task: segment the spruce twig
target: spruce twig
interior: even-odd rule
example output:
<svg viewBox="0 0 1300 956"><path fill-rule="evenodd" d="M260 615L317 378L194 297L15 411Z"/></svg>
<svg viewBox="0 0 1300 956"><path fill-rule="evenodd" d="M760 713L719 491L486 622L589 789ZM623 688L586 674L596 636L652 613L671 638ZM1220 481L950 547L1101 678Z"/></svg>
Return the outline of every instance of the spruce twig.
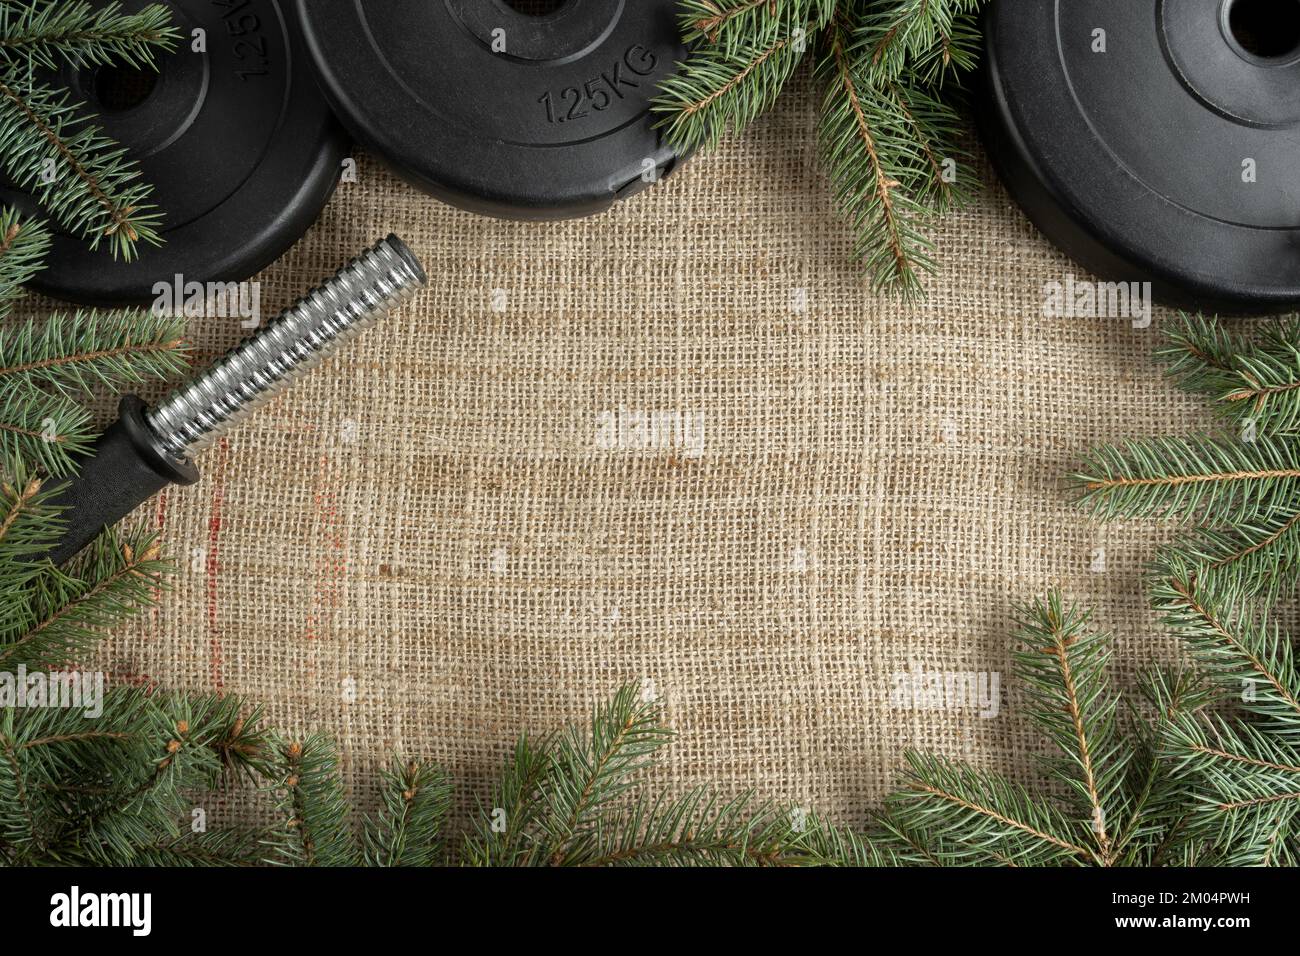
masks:
<svg viewBox="0 0 1300 956"><path fill-rule="evenodd" d="M0 206L0 320L7 316L14 300L19 296L22 287L41 267L50 247L51 239L47 228L40 221L22 218L16 210Z"/></svg>
<svg viewBox="0 0 1300 956"><path fill-rule="evenodd" d="M807 54L815 61L815 76L823 91L819 133L824 163L834 187L836 202L852 230L854 255L862 261L874 287L913 296L921 291L921 276L935 269L934 249L928 235L936 216L966 201L972 185L970 157L956 145L964 127L954 108L960 97L960 77L975 67L979 45L978 0L684 0L681 10L682 31L692 53L664 84L654 106L668 139L681 150L714 147L724 135L742 130L773 105Z"/></svg>
<svg viewBox="0 0 1300 956"><path fill-rule="evenodd" d="M155 50L173 50L180 33L170 25L170 11L162 4L152 4L135 13L125 14L118 2L95 6L85 0L29 0L21 2L0 2L0 57L19 63L31 62L53 70L61 61L80 67L103 65L115 63L144 67L153 65Z"/></svg>
<svg viewBox="0 0 1300 956"><path fill-rule="evenodd" d="M140 310L119 312L79 311L72 315L57 313L42 322L31 322L0 331L0 383L55 390L66 393L86 394L97 388L116 390L137 386L150 379L169 379L184 371L186 350L183 320Z"/></svg>
<svg viewBox="0 0 1300 956"><path fill-rule="evenodd" d="M1192 691L1203 703L1170 714L1153 742L1167 785L1162 799L1174 824L1160 846L1161 859L1221 865L1293 865L1300 850L1300 671L1296 666L1293 638L1269 620L1267 609L1283 594L1294 589L1300 569L1296 465L1300 449L1295 430L1300 402L1300 322L1283 319L1252 335L1207 318L1184 316L1170 328L1161 356L1179 387L1202 396L1240 432L1236 437L1157 438L1106 448L1093 455L1075 481L1086 504L1105 516L1171 516L1201 525L1158 555L1151 572L1151 598L1165 625L1181 639L1205 688ZM1172 698L1169 682L1153 683L1153 698Z"/></svg>

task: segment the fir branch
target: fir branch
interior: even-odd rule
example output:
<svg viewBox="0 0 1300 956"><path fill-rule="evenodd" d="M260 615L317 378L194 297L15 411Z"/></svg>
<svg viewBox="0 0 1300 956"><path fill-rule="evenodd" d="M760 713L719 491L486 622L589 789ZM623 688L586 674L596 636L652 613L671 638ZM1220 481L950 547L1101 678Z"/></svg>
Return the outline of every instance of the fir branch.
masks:
<svg viewBox="0 0 1300 956"><path fill-rule="evenodd" d="M1189 833L1185 826L1191 797L1187 782L1164 757L1162 749L1172 721L1201 713L1213 704L1213 695L1199 674L1186 670L1147 668L1139 675L1139 693L1146 706L1146 713L1135 707L1131 711L1128 737L1134 742L1134 759L1130 765L1130 790L1135 796L1123 830L1117 840L1122 865L1138 866L1180 865L1191 866L1202 856L1203 848Z"/></svg>
<svg viewBox="0 0 1300 956"><path fill-rule="evenodd" d="M21 294L23 285L42 268L44 259L50 248L51 238L47 228L40 221L22 218L16 210L6 207L0 207L0 320L7 316L13 301Z"/></svg>
<svg viewBox="0 0 1300 956"><path fill-rule="evenodd" d="M136 243L158 244L161 216L148 201L152 189L140 180L138 167L127 158L125 150L105 137L70 98L68 94L38 86L30 86L17 68L0 68L0 166L16 187L31 194L66 231L85 240L93 250L106 243L115 257L134 259Z"/></svg>
<svg viewBox="0 0 1300 956"><path fill-rule="evenodd" d="M102 806L108 789L129 793L133 774L145 761L143 752L135 747L146 702L144 696L135 691L109 692L104 695L103 707L94 729L87 730L87 715L84 709L56 707L8 707L0 715L0 735L11 758L10 766L24 777L23 803L34 836L27 846L33 855L30 862L110 862L101 845L85 836L96 807ZM104 788L110 780L117 786Z"/></svg>
<svg viewBox="0 0 1300 956"><path fill-rule="evenodd" d="M230 779L254 779L267 776L271 771L274 748L273 736L264 725L264 712L261 706L248 706L238 698L231 696L215 696L207 699L207 722L211 728L207 745L216 757L218 766L223 776Z"/></svg>
<svg viewBox="0 0 1300 956"><path fill-rule="evenodd" d="M932 94L923 86L897 81L885 85L887 95L896 103L907 133L914 145L913 152L902 154L907 170L903 183L920 202L937 212L944 213L968 204L974 190L973 159L968 152L954 148L954 142L960 134L960 120L955 110Z"/></svg>
<svg viewBox="0 0 1300 956"><path fill-rule="evenodd" d="M99 800L93 810L85 813L76 842L92 859L105 864L134 860L141 847L157 853L161 845L178 841L182 834L180 821L189 807L188 793L213 785L221 770L210 744L214 728L209 721L214 698L189 698L182 695L160 695L146 699L141 726L133 733L138 745L148 757L134 766L135 778L118 771L121 789L117 795Z"/></svg>
<svg viewBox="0 0 1300 956"><path fill-rule="evenodd" d="M953 147L963 128L951 104L939 99L940 87L975 66L979 44L978 10L983 0L887 0L870 4L807 0L684 0L681 10L682 33L692 50L687 62L663 84L653 107L670 143L682 150L713 146L727 133L741 130L775 102L812 41L819 47L817 76L824 89L818 137L837 203L854 234L854 255L864 263L876 289L889 288L909 296L920 292L920 275L935 270L934 248L926 235L935 215L965 201L973 181L969 156Z"/></svg>
<svg viewBox="0 0 1300 956"><path fill-rule="evenodd" d="M29 0L24 3L0 2L0 56L16 62L24 62L29 58L37 64L54 70L61 61L77 67L117 64L153 67L156 51L173 51L179 38L179 32L170 26L170 11L164 4L152 4L135 13L124 14L118 1L95 7L85 0Z"/></svg>
<svg viewBox="0 0 1300 956"><path fill-rule="evenodd" d="M1220 719L1188 717L1173 721L1165 741L1165 753L1180 773L1192 781L1196 801L1188 817L1187 829L1214 847L1217 864L1226 866L1288 864L1295 853L1295 838L1291 828L1300 810L1300 751L1256 727Z"/></svg>
<svg viewBox="0 0 1300 956"><path fill-rule="evenodd" d="M1050 802L1038 799L1023 787L1000 776L934 755L907 753L908 777L903 789L889 797L888 809L900 828L933 836L933 854L945 864L996 863L995 855L1015 860L1022 865L1083 865L1098 862L1083 824L1069 818Z"/></svg>
<svg viewBox="0 0 1300 956"><path fill-rule="evenodd" d="M27 769L18 757L18 746L8 725L0 728L0 847L8 865L20 865L42 848L36 813L33 807L32 790L28 777Z"/></svg>
<svg viewBox="0 0 1300 956"><path fill-rule="evenodd" d="M662 726L659 706L640 699L640 689L632 684L622 688L608 705L598 707L592 718L588 736L575 727L558 736L549 750L552 767L544 797L549 806L539 822L546 838L536 849L553 865L563 865L576 846L591 835L605 808L633 786L629 776L648 766L654 753L669 742L673 734Z"/></svg>
<svg viewBox="0 0 1300 956"><path fill-rule="evenodd" d="M66 392L86 393L97 387L115 390L139 385L150 379L168 379L185 370L184 320L140 310L104 313L94 311L52 315L43 323L32 322L0 332L0 383L16 383Z"/></svg>
<svg viewBox="0 0 1300 956"><path fill-rule="evenodd" d="M255 863L260 835L239 827L206 826L195 833L193 811L221 778L223 763L222 743L230 732L232 719L246 710L237 698L153 693L133 688L109 688L102 697L103 711L96 717L79 710L50 707L8 710L1 718L0 735L9 740L31 785L33 815L42 838L35 862L81 865L227 865ZM251 729L257 721L255 710L245 724Z"/></svg>
<svg viewBox="0 0 1300 956"><path fill-rule="evenodd" d="M826 87L818 132L823 158L833 183L836 201L854 234L854 255L864 263L876 289L895 288L906 297L920 292L920 273L934 271L933 247L923 230L930 212L916 195L918 165L924 169L925 157L908 134L917 122L918 111L908 111L893 92L880 90L869 82L863 50L850 47L848 25L837 19L828 30L829 51L818 68ZM926 169L919 181L933 181Z"/></svg>
<svg viewBox="0 0 1300 956"><path fill-rule="evenodd" d="M0 621L11 620L23 604L25 588L40 574L42 568L39 558L56 543L61 532L61 523L46 505L42 482L20 460L5 469L7 473L0 481Z"/></svg>
<svg viewBox="0 0 1300 956"><path fill-rule="evenodd" d="M1158 353L1169 373L1185 391L1210 399L1213 409L1230 423L1248 441L1258 436L1293 435L1300 431L1300 316L1271 322L1256 338L1227 328L1217 319L1183 315L1166 332L1166 343Z"/></svg>
<svg viewBox="0 0 1300 956"><path fill-rule="evenodd" d="M801 823L795 829L783 854L785 861L801 865L846 867L880 867L901 865L903 861L887 841L866 836L846 827L838 827L815 815L788 809L786 816Z"/></svg>
<svg viewBox="0 0 1300 956"><path fill-rule="evenodd" d="M338 772L338 754L332 742L322 735L311 735L301 742L282 742L277 745L272 789L275 795L279 822L270 839L272 850L271 862L283 865L325 866L350 866L357 862L358 854L350 829L350 813Z"/></svg>
<svg viewBox="0 0 1300 956"><path fill-rule="evenodd" d="M725 801L705 790L694 790L679 798L636 796L627 801L633 782L630 775L645 767L672 735L661 724L662 713L658 705L640 700L637 685L623 687L609 704L597 708L587 732L577 727L536 742L522 736L495 787L488 807L481 809L461 854L466 863L481 866L529 866L876 865L893 856L851 832L834 828L809 812L755 803L750 796Z"/></svg>
<svg viewBox="0 0 1300 956"><path fill-rule="evenodd" d="M131 865L137 867L247 867L260 865L264 850L262 833L258 830L240 827L225 827L196 833L187 831L178 836L166 836L151 843L132 848Z"/></svg>
<svg viewBox="0 0 1300 956"><path fill-rule="evenodd" d="M629 810L609 811L601 817L589 835L565 857L566 865L595 866L727 866L731 867L829 865L872 858L862 842L853 836L833 829L797 809L754 804L752 794L723 802L700 787L676 800L639 798Z"/></svg>
<svg viewBox="0 0 1300 956"><path fill-rule="evenodd" d="M160 561L157 543L152 536L138 533L121 537L109 531L85 550L67 569L56 569L47 564L32 585L20 612L0 623L0 668L56 666L91 648L101 638L103 631L144 607L152 606L166 563Z"/></svg>
<svg viewBox="0 0 1300 956"><path fill-rule="evenodd" d="M1172 557L1166 558L1152 584L1152 602L1166 625L1183 640L1204 677L1230 693L1242 709L1259 717L1270 732L1282 738L1300 743L1300 676L1290 638L1268 622L1266 615L1242 594L1224 586L1224 582Z"/></svg>
<svg viewBox="0 0 1300 956"><path fill-rule="evenodd" d="M554 768L550 755L553 738L545 738L536 743L526 734L521 734L492 791L488 806L480 804L474 819L473 832L465 838L462 855L469 864L482 867L523 865L537 855L536 822L546 807L540 796L546 786Z"/></svg>
<svg viewBox="0 0 1300 956"><path fill-rule="evenodd" d="M744 129L776 101L808 48L808 31L803 27L758 41L749 41L716 48L702 47L660 86L660 94L653 102L651 110L660 117L658 126L664 129L667 140L680 151L687 152L703 147L714 147L726 134Z"/></svg>
<svg viewBox="0 0 1300 956"><path fill-rule="evenodd" d="M392 767L383 774L382 809L377 817L367 819L364 830L363 861L366 866L394 867L434 866L441 860L441 833L451 806L452 791L450 780L440 768L424 762L395 760Z"/></svg>
<svg viewBox="0 0 1300 956"><path fill-rule="evenodd" d="M1115 863L1114 833L1128 809L1124 793L1127 766L1133 753L1120 739L1115 727L1118 698L1111 693L1106 675L1110 655L1108 637L1088 631L1090 615L1074 606L1065 607L1059 592L1055 592L1022 610L1020 639L1024 649L1016 654L1017 674L1026 685L1031 718L1064 757L1051 765L1053 774L1076 797L1081 812L1089 820L1096 843L1096 856L1104 866Z"/></svg>
<svg viewBox="0 0 1300 956"><path fill-rule="evenodd" d="M706 0L682 0L678 13L686 43L716 45L731 53L742 47L770 43L782 37L794 36L799 29L808 35L825 26L834 14L837 0Z"/></svg>
<svg viewBox="0 0 1300 956"><path fill-rule="evenodd" d="M910 71L918 82L930 86L939 84L947 73L972 70L976 64L979 35L976 16L983 0L886 0L865 5L855 31L854 42L867 53L869 65L868 79L873 85L882 86L894 81Z"/></svg>
<svg viewBox="0 0 1300 956"><path fill-rule="evenodd" d="M1129 517L1173 517L1191 520L1200 518L1219 523L1241 522L1282 511L1293 504L1300 489L1300 448L1277 438L1261 437L1249 444L1204 435L1191 438L1163 437L1097 448L1084 460L1081 472L1071 477L1072 484L1082 492L1080 500L1089 510L1106 518Z"/></svg>
<svg viewBox="0 0 1300 956"><path fill-rule="evenodd" d="M1285 589L1293 585L1300 572L1300 512L1279 511L1256 520L1245 520L1220 528L1198 528L1166 550L1167 559L1188 566L1200 566L1224 588L1258 599L1264 604L1272 604Z"/></svg>
<svg viewBox="0 0 1300 956"><path fill-rule="evenodd" d="M73 471L76 459L88 450L94 437L89 413L69 398L24 385L6 383L0 380L0 459L29 461L41 471L56 477L66 476Z"/></svg>

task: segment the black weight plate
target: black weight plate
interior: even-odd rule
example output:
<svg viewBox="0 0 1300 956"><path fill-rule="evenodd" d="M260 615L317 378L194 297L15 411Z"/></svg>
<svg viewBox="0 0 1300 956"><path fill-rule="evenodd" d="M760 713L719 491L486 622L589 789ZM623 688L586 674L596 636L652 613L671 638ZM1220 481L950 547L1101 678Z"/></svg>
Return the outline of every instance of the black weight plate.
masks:
<svg viewBox="0 0 1300 956"><path fill-rule="evenodd" d="M522 12L503 0L297 0L307 40L324 92L351 133L417 186L450 203L477 213L517 219L556 219L593 214L670 172L678 159L656 131L648 107L658 85L685 55L675 18L677 0L566 0L556 9L539 14Z"/></svg>
<svg viewBox="0 0 1300 956"><path fill-rule="evenodd" d="M105 77L100 70L66 68L58 79L98 112L97 124L138 158L144 178L155 186L152 201L164 214L162 247L140 245L138 258L128 263L105 251L90 252L75 237L57 236L48 266L31 285L53 296L93 304L121 304L152 301L154 284L182 275L186 282L242 281L278 259L315 221L335 187L350 143L315 86L291 4L282 0L166 0L182 39L175 52L161 57L159 74L142 102L121 98L131 77ZM205 30L206 53L192 50L195 29ZM130 0L127 10L142 7L145 0Z"/></svg>
<svg viewBox="0 0 1300 956"><path fill-rule="evenodd" d="M1158 297L1176 304L1235 312L1283 311L1300 305L1300 0L994 0L986 16L986 102L980 122L993 159L1009 190L1043 233L1092 272L1112 280L1151 281Z"/></svg>

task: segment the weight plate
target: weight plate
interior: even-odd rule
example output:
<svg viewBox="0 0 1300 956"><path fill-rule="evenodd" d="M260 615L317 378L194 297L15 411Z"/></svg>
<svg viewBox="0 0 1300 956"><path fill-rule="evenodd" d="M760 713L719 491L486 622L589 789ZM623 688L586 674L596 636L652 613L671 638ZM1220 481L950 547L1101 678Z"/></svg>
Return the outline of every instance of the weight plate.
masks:
<svg viewBox="0 0 1300 956"><path fill-rule="evenodd" d="M161 58L157 77L142 71L65 67L58 79L98 113L97 124L138 158L144 179L154 185L153 201L164 214L162 247L141 246L135 261L115 260L107 251L89 252L78 238L57 236L48 266L31 285L53 296L91 304L125 304L153 300L155 284L182 275L185 282L242 281L278 259L315 221L335 187L350 142L317 89L301 41L293 5L282 0L166 0L182 39L176 51ZM145 6L145 0L130 0L127 10Z"/></svg>
<svg viewBox="0 0 1300 956"><path fill-rule="evenodd" d="M1244 312L1282 311L1300 306L1300 0L994 0L986 16L986 101L981 123L990 153L1009 190L1044 234L1089 270L1108 279L1151 282L1159 298L1197 308Z"/></svg>
<svg viewBox="0 0 1300 956"><path fill-rule="evenodd" d="M556 219L594 214L671 172L678 158L657 133L648 107L658 85L685 56L675 17L677 0L530 0L297 0L307 40L325 94L354 137L388 161L403 176L440 199L474 212L512 219Z"/></svg>

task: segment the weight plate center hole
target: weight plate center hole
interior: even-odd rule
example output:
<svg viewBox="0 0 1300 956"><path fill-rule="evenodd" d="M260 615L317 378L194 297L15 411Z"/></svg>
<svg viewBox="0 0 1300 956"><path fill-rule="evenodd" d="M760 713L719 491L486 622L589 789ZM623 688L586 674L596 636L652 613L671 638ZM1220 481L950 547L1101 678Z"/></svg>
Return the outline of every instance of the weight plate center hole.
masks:
<svg viewBox="0 0 1300 956"><path fill-rule="evenodd" d="M548 16L556 12L565 5L566 0L504 0L505 5L519 13L527 16L538 17Z"/></svg>
<svg viewBox="0 0 1300 956"><path fill-rule="evenodd" d="M104 66L97 70L94 77L92 89L95 105L105 113L119 113L134 109L147 101L158 85L159 75L154 70L123 66Z"/></svg>
<svg viewBox="0 0 1300 956"><path fill-rule="evenodd" d="M1259 61L1288 61L1300 52L1300 0L1228 0L1227 15L1228 34L1231 41L1250 58Z"/></svg>

